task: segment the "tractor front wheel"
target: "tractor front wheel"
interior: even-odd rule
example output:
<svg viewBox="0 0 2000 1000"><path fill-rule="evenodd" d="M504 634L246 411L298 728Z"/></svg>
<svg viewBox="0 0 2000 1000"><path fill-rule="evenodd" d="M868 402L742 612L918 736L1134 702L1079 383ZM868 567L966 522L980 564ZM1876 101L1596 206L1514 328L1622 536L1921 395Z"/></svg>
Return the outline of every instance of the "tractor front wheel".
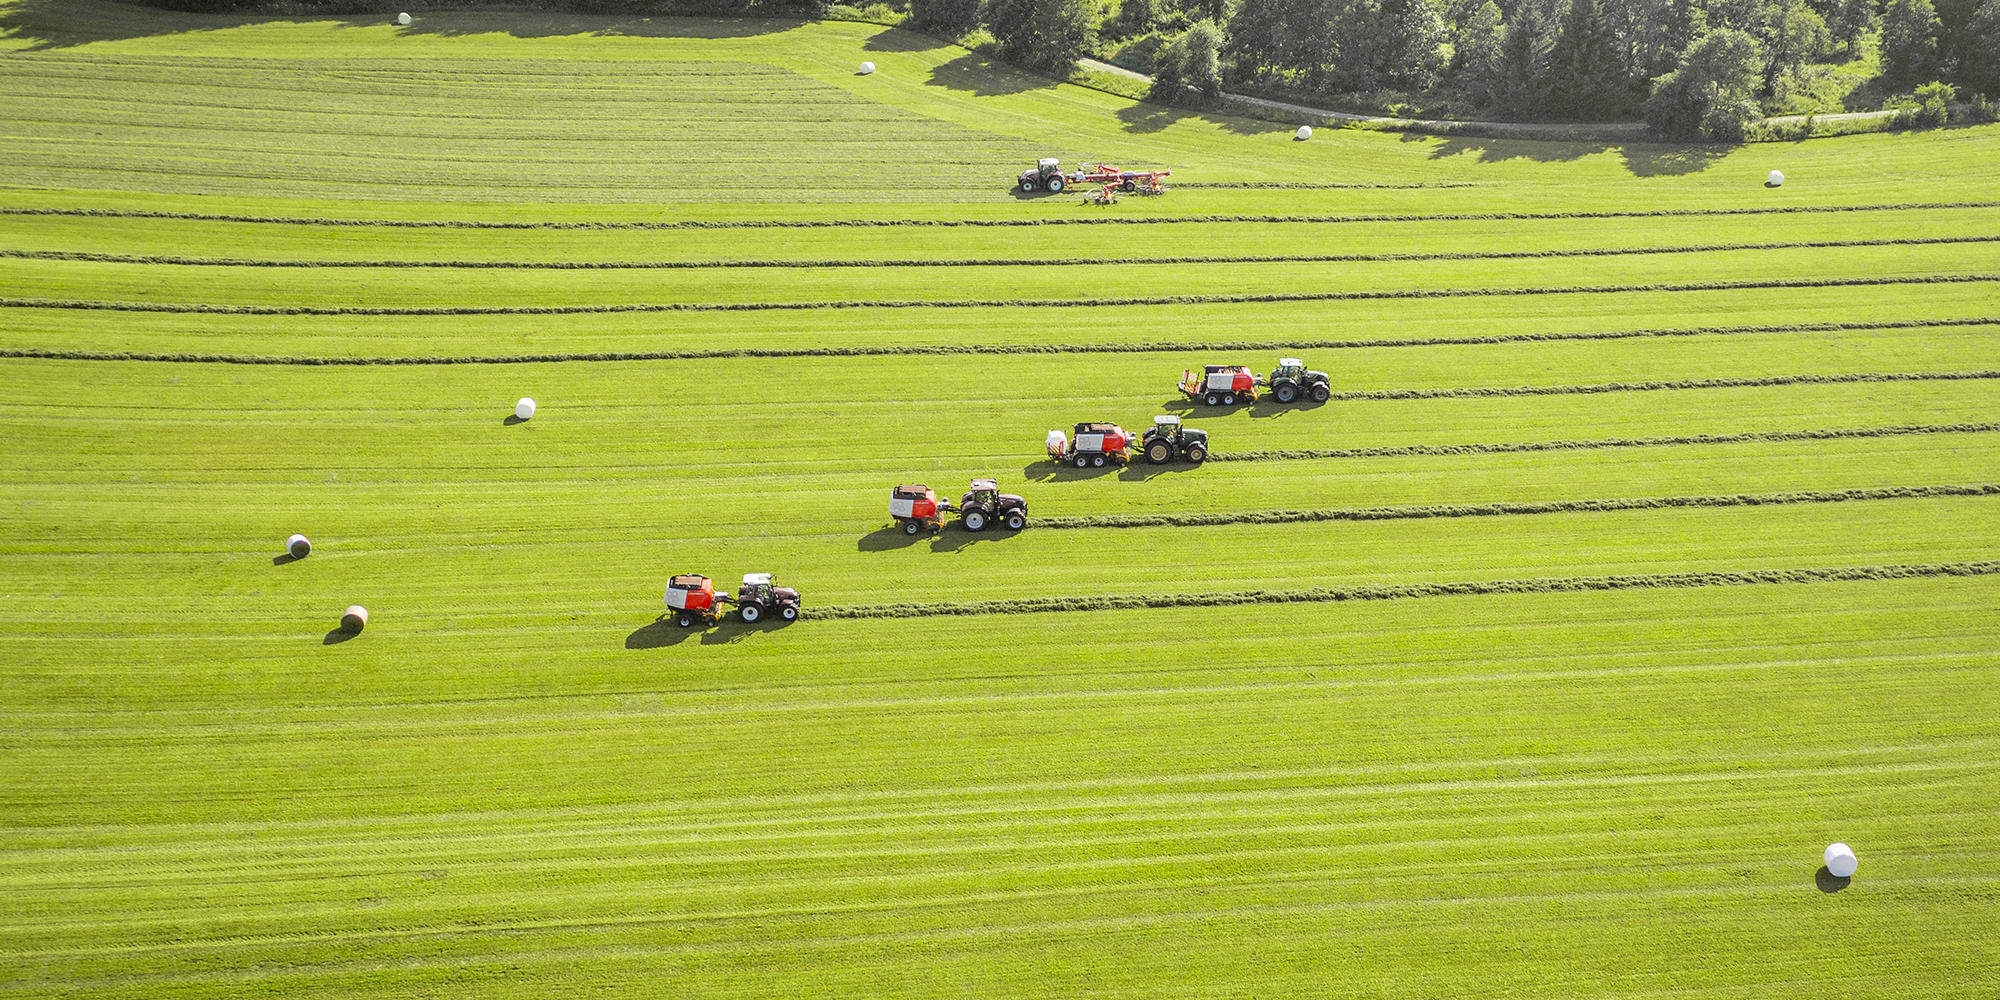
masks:
<svg viewBox="0 0 2000 1000"><path fill-rule="evenodd" d="M981 532L987 525L987 516L983 511L971 510L964 513L961 524L970 532Z"/></svg>
<svg viewBox="0 0 2000 1000"><path fill-rule="evenodd" d="M1326 383L1315 383L1310 392L1310 398L1317 403L1325 403L1330 397L1330 389Z"/></svg>
<svg viewBox="0 0 2000 1000"><path fill-rule="evenodd" d="M904 534L913 536L919 533L921 526L918 520L912 519L905 519L901 522Z"/></svg>
<svg viewBox="0 0 2000 1000"><path fill-rule="evenodd" d="M1203 462L1207 456L1206 448L1203 445L1197 444L1187 447L1185 454L1187 459L1192 463L1199 464Z"/></svg>
<svg viewBox="0 0 2000 1000"><path fill-rule="evenodd" d="M1013 511L1008 514L1005 519L1005 525L1009 530L1018 531L1025 527L1026 521L1025 514L1019 511Z"/></svg>
<svg viewBox="0 0 2000 1000"><path fill-rule="evenodd" d="M1147 447L1146 458L1153 464L1164 464L1172 458L1172 447L1164 441L1156 441Z"/></svg>
<svg viewBox="0 0 2000 1000"><path fill-rule="evenodd" d="M787 604L780 608L780 615L784 620L789 621L796 620L799 614L799 607L794 604Z"/></svg>
<svg viewBox="0 0 2000 1000"><path fill-rule="evenodd" d="M1052 177L1047 181L1047 189L1052 193L1060 193L1064 190L1065 182L1060 176Z"/></svg>
<svg viewBox="0 0 2000 1000"><path fill-rule="evenodd" d="M1281 382L1274 389L1275 398L1281 403L1291 403L1297 398L1298 390L1296 386L1289 382Z"/></svg>
<svg viewBox="0 0 2000 1000"><path fill-rule="evenodd" d="M745 604L740 607L739 615L745 623L754 623L761 618L762 610L761 606L754 604Z"/></svg>

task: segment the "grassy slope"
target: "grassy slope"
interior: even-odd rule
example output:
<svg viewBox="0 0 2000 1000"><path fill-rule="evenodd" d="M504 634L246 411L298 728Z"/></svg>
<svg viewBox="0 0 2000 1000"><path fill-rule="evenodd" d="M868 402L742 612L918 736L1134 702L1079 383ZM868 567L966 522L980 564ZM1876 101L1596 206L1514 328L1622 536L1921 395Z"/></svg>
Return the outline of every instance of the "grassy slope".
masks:
<svg viewBox="0 0 2000 1000"><path fill-rule="evenodd" d="M190 18L93 2L0 7L0 206L340 219L835 222L796 229L416 229L15 214L0 229L0 281L12 297L325 307L1003 298L1516 287L1542 295L1268 304L864 309L558 316L245 316L0 307L0 349L360 357L967 344L1118 345L1118 352L372 367L0 360L0 725L0 996L745 995L1981 996L1997 961L1993 578L866 621L684 633L651 621L666 572L775 569L818 605L1980 560L2000 551L1996 496L1201 528L1085 529L913 540L880 528L886 484L998 474L1043 517L1785 493L2000 482L2000 432L1901 429L1995 421L1993 379L1911 379L2000 369L1994 335L1996 314L1990 283L1926 283L1998 271L1991 242L1808 248L1797 244L1994 236L1995 129L1726 150L1582 147L1325 132L1301 145L1277 125L1181 115L998 70L958 51L874 27L440 13L403 32L370 19L269 22ZM1218 357L1174 344L1258 340L1257 367L1290 343L1802 324L1856 328L1310 350L1344 392L1676 382L1650 391L1340 400L1315 408L1188 409L1170 396L1179 369ZM1257 461L1081 474L1035 461L1043 428L1179 409L1228 452L1574 441L1569 450ZM1107 209L1006 194L1004 179L1043 152L1173 165L1180 191ZM1129 257L1494 254L1608 248L1682 250L1646 255L1129 265ZM407 264L889 260L843 268L468 269ZM1888 276L1890 285L1585 294L1577 286ZM1837 895L1816 888L1817 847L1838 838L1862 851L1863 876ZM1593 219L1574 212L1856 206L1877 210ZM364 636L325 646L333 612L358 599L376 615ZM1685 382L1858 374L1897 380L1699 388ZM304 563L272 565L274 541L302 529L320 546ZM839 225L897 219L1058 222L1008 227ZM520 394L544 404L526 426L500 421ZM1753 435L1727 444L1634 444L1696 434ZM910 266L1059 257L1097 264ZM1272 223L1266 215L1425 219ZM399 266L270 268L301 259Z"/></svg>

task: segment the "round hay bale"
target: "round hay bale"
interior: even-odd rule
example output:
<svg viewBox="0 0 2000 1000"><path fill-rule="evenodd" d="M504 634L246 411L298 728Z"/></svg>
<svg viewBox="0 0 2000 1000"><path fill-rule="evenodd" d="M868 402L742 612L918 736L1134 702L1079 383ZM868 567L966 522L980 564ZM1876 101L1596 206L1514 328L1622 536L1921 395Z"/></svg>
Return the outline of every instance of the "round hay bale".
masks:
<svg viewBox="0 0 2000 1000"><path fill-rule="evenodd" d="M286 545L287 552L295 559L303 559L311 552L311 542L302 534L293 534L288 539Z"/></svg>
<svg viewBox="0 0 2000 1000"><path fill-rule="evenodd" d="M535 400L529 397L523 397L517 403L514 409L515 415L519 420L528 420L534 415L536 408Z"/></svg>
<svg viewBox="0 0 2000 1000"><path fill-rule="evenodd" d="M398 14L396 21L399 26L409 26L412 22L412 17L408 12Z"/></svg>
<svg viewBox="0 0 2000 1000"><path fill-rule="evenodd" d="M1839 878L1853 877L1858 865L1854 852L1844 843L1835 842L1826 848L1823 857L1825 866L1830 874Z"/></svg>
<svg viewBox="0 0 2000 1000"><path fill-rule="evenodd" d="M1775 188L1783 185L1785 179L1782 172L1774 169L1768 172L1766 186Z"/></svg>
<svg viewBox="0 0 2000 1000"><path fill-rule="evenodd" d="M355 605L347 608L341 619L341 628L345 631L352 633L359 633L365 626L368 619L368 613L364 606Z"/></svg>
<svg viewBox="0 0 2000 1000"><path fill-rule="evenodd" d="M864 61L859 64L858 75L868 75L873 73L876 68L875 64L871 61Z"/></svg>
<svg viewBox="0 0 2000 1000"><path fill-rule="evenodd" d="M1312 127L1308 125L1301 125L1297 130L1295 134L1295 139L1301 141L1307 140L1311 138L1313 133Z"/></svg>

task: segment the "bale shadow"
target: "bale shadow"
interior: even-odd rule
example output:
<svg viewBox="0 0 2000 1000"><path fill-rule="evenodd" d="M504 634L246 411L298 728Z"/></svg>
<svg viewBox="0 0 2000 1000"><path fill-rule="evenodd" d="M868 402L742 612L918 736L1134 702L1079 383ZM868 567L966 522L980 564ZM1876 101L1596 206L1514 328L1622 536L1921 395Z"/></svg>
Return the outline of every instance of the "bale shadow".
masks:
<svg viewBox="0 0 2000 1000"><path fill-rule="evenodd" d="M900 524L891 524L863 535L857 542L857 550L862 551L886 551L910 547L915 544L927 534L935 534L940 529L924 529L914 535L906 534Z"/></svg>
<svg viewBox="0 0 2000 1000"><path fill-rule="evenodd" d="M1852 877L1842 877L1833 875L1827 867L1822 865L1815 874L1815 884L1822 893L1831 894L1840 892L1852 882Z"/></svg>
<svg viewBox="0 0 2000 1000"><path fill-rule="evenodd" d="M509 427L528 422L528 419L520 417L514 414L509 414L502 420L503 426Z"/></svg>
<svg viewBox="0 0 2000 1000"><path fill-rule="evenodd" d="M635 630L627 636L624 646L628 649L650 649L676 645L684 641L698 630L692 628L682 629L666 616L662 615L653 622Z"/></svg>
<svg viewBox="0 0 2000 1000"><path fill-rule="evenodd" d="M326 633L321 644L327 646L339 644L356 637L359 633L355 631L351 631L343 627L336 627Z"/></svg>
<svg viewBox="0 0 2000 1000"><path fill-rule="evenodd" d="M273 566L282 566L294 562L299 561L299 557L295 557L289 553L284 553L272 558L271 562Z"/></svg>

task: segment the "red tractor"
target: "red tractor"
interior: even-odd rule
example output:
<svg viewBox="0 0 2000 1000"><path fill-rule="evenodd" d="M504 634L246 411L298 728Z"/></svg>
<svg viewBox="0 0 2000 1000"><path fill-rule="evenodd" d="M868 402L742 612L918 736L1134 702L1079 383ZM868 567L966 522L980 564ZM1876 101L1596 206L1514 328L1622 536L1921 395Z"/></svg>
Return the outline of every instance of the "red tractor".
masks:
<svg viewBox="0 0 2000 1000"><path fill-rule="evenodd" d="M961 526L972 532L980 532L996 521L1004 524L1007 529L1018 531L1026 526L1026 505L1023 497L998 492L997 481L989 478L973 479L957 506Z"/></svg>
<svg viewBox="0 0 2000 1000"><path fill-rule="evenodd" d="M738 605L739 616L746 623L755 623L768 614L775 614L786 621L796 620L800 612L801 598L796 589L772 585L771 573L752 573L744 575L742 585L733 601Z"/></svg>
<svg viewBox="0 0 2000 1000"><path fill-rule="evenodd" d="M1067 439L1058 429L1049 431L1046 440L1046 449L1051 458L1059 462L1066 462L1081 468L1094 466L1101 467L1109 463L1122 464L1128 461L1130 451L1137 439L1115 423L1101 422L1085 422L1074 425L1073 435Z"/></svg>
<svg viewBox="0 0 2000 1000"><path fill-rule="evenodd" d="M1183 380L1177 386L1189 399L1202 401L1209 405L1234 405L1237 401L1254 402L1257 398L1257 386L1263 379L1244 365L1206 365L1203 375L1197 376L1190 370L1184 370Z"/></svg>
<svg viewBox="0 0 2000 1000"><path fill-rule="evenodd" d="M711 578L696 574L672 576L665 594L665 602L679 628L690 628L698 622L705 625L713 624L720 616L722 603L732 600L727 594L715 594Z"/></svg>

